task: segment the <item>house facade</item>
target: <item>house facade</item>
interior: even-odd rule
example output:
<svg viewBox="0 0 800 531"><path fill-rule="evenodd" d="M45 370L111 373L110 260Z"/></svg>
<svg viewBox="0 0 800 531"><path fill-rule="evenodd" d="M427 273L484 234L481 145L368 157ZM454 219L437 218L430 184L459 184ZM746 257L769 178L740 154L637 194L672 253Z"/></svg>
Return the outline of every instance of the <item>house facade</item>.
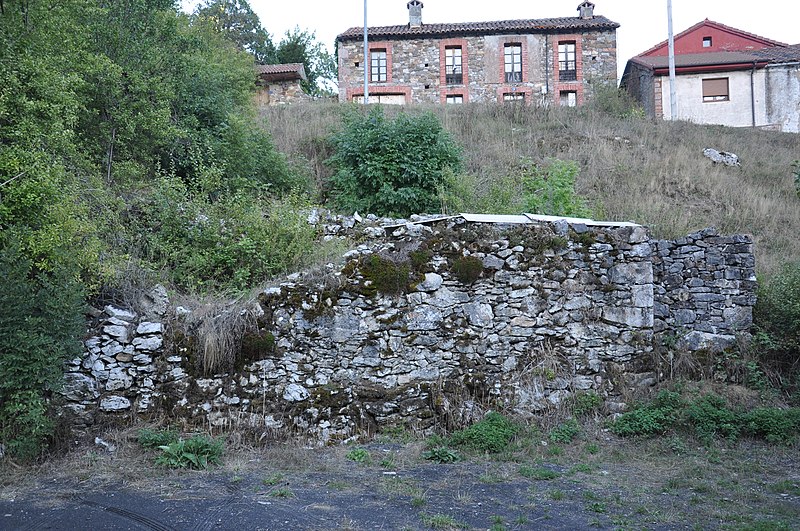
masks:
<svg viewBox="0 0 800 531"><path fill-rule="evenodd" d="M672 116L670 101L668 44L663 42L628 61L620 85L640 102L648 115L655 118L686 120L698 123L743 127L757 127L792 132L800 132L800 46L792 46L755 35L706 19L675 36L675 89L677 105L676 115Z"/></svg>
<svg viewBox="0 0 800 531"><path fill-rule="evenodd" d="M256 65L256 87L255 100L257 105L262 106L288 104L306 100L310 97L302 90L301 81L305 81L307 77L302 63L287 63L289 64Z"/></svg>
<svg viewBox="0 0 800 531"><path fill-rule="evenodd" d="M337 37L339 76L339 100L362 102L364 97L364 70L368 69L369 103L405 104L416 103L448 103L516 101L524 103L578 105L591 98L595 87L601 84L616 84L616 30L620 25L594 13L594 4L587 1L578 6L579 16L550 19L534 19L471 23L427 24L422 22L422 1L408 1L409 23L404 25L368 28L368 58L364 57L363 28L351 28Z"/></svg>

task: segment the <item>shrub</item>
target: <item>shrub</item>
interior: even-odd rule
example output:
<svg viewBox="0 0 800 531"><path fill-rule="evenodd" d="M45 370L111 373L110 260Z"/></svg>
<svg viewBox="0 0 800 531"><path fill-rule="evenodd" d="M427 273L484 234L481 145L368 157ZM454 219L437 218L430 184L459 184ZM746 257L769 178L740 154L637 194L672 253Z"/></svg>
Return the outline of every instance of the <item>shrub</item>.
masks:
<svg viewBox="0 0 800 531"><path fill-rule="evenodd" d="M402 113L393 119L385 119L382 107L374 107L367 116L354 109L344 116L343 129L330 138L336 153L327 161L337 169L331 180L336 206L349 211L357 210L382 215L407 216L413 213L436 211L439 205L438 195L445 180L446 169L456 173L461 166L459 149L432 113L413 115Z"/></svg>
<svg viewBox="0 0 800 531"><path fill-rule="evenodd" d="M369 464L371 461L371 457L369 451L364 448L358 448L351 449L346 455L346 458L357 463L365 464Z"/></svg>
<svg viewBox="0 0 800 531"><path fill-rule="evenodd" d="M70 271L58 267L50 274L41 273L13 246L0 249L0 441L5 444L10 455L25 460L36 458L53 434L54 424L49 415L49 398L63 383L64 365L66 361L79 355L84 324L82 290Z"/></svg>
<svg viewBox="0 0 800 531"><path fill-rule="evenodd" d="M800 348L800 263L787 264L779 273L759 285L757 301L754 311L754 322L758 330L756 337L757 343L761 350L761 358L770 359L784 369L796 365Z"/></svg>
<svg viewBox="0 0 800 531"><path fill-rule="evenodd" d="M580 432L580 427L578 423L575 419L570 419L553 428L551 431L549 436L551 441L562 444L572 442Z"/></svg>
<svg viewBox="0 0 800 531"><path fill-rule="evenodd" d="M576 393L572 399L572 410L575 415L587 415L598 410L603 405L603 398L593 391L588 391L590 392Z"/></svg>
<svg viewBox="0 0 800 531"><path fill-rule="evenodd" d="M620 436L651 436L665 432L675 423L678 418L683 402L679 394L663 389L652 401L620 416L611 426L611 431Z"/></svg>
<svg viewBox="0 0 800 531"><path fill-rule="evenodd" d="M506 449L515 435L519 432L520 427L504 416L496 412L489 412L484 419L463 430L453 433L450 439L450 444L454 446L462 446L482 452L498 453Z"/></svg>
<svg viewBox="0 0 800 531"><path fill-rule="evenodd" d="M310 205L300 196L289 196L282 200L269 201L252 195L238 194L215 201L204 195L191 192L181 180L174 178L165 178L156 184L150 194L142 197L132 211L134 231L139 238L135 245L139 247L145 259L156 269L166 269L171 272L173 284L190 291L207 292L213 290L244 290L274 275L295 269L315 253L316 230L305 219L302 210Z"/></svg>
<svg viewBox="0 0 800 531"><path fill-rule="evenodd" d="M222 441L204 436L197 435L185 440L180 439L167 445L158 447L162 452L156 459L156 464L174 468L207 469L210 465L219 464L224 449Z"/></svg>
<svg viewBox="0 0 800 531"><path fill-rule="evenodd" d="M745 430L751 435L758 437L762 437L769 442L774 443L789 443L800 431L800 408L793 408L784 410L775 408L758 408L744 414L742 421Z"/></svg>
<svg viewBox="0 0 800 531"><path fill-rule="evenodd" d="M576 178L581 170L576 162L553 159L544 168L531 163L523 169L524 207L526 212L536 214L584 217L589 216L591 212L584 200L577 196L574 187Z"/></svg>
<svg viewBox="0 0 800 531"><path fill-rule="evenodd" d="M739 433L739 416L728 408L724 399L717 395L710 394L701 397L689 404L685 413L685 418L688 424L692 426L699 439L708 445L716 436L723 436L734 441Z"/></svg>

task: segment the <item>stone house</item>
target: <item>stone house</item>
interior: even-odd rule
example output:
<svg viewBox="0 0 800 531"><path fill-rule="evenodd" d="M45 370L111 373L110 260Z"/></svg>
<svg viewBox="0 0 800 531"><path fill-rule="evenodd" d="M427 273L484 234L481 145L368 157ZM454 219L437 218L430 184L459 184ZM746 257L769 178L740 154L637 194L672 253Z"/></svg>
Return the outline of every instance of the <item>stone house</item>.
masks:
<svg viewBox="0 0 800 531"><path fill-rule="evenodd" d="M594 13L594 4L585 0L578 8L579 16L547 19L532 19L469 23L446 23L426 24L422 22L422 1L412 0L407 5L410 15L408 24L368 28L368 61L364 58L363 27L354 27L337 36L339 101L364 101L364 68L369 67L369 97L371 103L406 104L522 101L526 103L578 105L591 98L597 84L616 84L616 30L620 25Z"/></svg>
<svg viewBox="0 0 800 531"><path fill-rule="evenodd" d="M677 114L671 117L669 93L668 45L666 41L659 44L628 61L620 85L640 102L649 116L655 118L687 120L698 123L745 127L758 127L790 132L800 132L800 45L790 46L706 19L675 36L675 53Z"/></svg>
<svg viewBox="0 0 800 531"><path fill-rule="evenodd" d="M257 88L255 98L258 106L278 105L292 103L305 100L310 97L302 90L301 81L307 80L303 63L290 63L288 64L256 65L255 69L257 78L256 83Z"/></svg>

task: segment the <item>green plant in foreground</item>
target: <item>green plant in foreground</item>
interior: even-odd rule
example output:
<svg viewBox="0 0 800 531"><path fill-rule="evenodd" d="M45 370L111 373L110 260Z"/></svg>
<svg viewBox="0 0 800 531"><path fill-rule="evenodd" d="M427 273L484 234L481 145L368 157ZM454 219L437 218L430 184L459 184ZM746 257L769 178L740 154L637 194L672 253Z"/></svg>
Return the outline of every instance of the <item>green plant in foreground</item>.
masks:
<svg viewBox="0 0 800 531"><path fill-rule="evenodd" d="M438 446L422 453L423 459L434 461L440 463L452 463L462 460L461 456L453 450L445 446Z"/></svg>
<svg viewBox="0 0 800 531"><path fill-rule="evenodd" d="M463 430L453 433L449 440L451 446L463 446L477 451L493 453L499 453L507 448L516 434L520 431L520 427L504 416L496 412L489 412L484 419Z"/></svg>
<svg viewBox="0 0 800 531"><path fill-rule="evenodd" d="M148 428L142 428L137 433L137 442L142 446L149 449L155 449L163 446L167 446L178 441L179 439L179 434L177 431L169 429L162 429L156 430Z"/></svg>
<svg viewBox="0 0 800 531"><path fill-rule="evenodd" d="M572 442L577 437L580 432L580 426L575 419L568 419L568 420L558 425L552 429L549 436L551 441L564 444Z"/></svg>
<svg viewBox="0 0 800 531"><path fill-rule="evenodd" d="M354 448L347 453L345 457L350 460L357 463L362 464L369 464L371 461L371 457L369 451L364 448Z"/></svg>
<svg viewBox="0 0 800 531"><path fill-rule="evenodd" d="M620 416L611 426L611 431L620 436L651 436L662 433L671 427L677 419L680 409L683 405L683 401L678 393L662 389L652 401Z"/></svg>
<svg viewBox="0 0 800 531"><path fill-rule="evenodd" d="M222 441L204 436L198 435L185 440L181 439L170 444L158 447L162 452L156 459L156 463L171 468L187 468L201 470L206 469L211 465L219 464L224 449Z"/></svg>
<svg viewBox="0 0 800 531"><path fill-rule="evenodd" d="M551 159L544 168L531 163L524 168L523 183L525 190L525 206L526 212L538 214L572 216L577 217L588 217L591 213L584 200L575 193L575 180L580 172L580 167L576 162Z"/></svg>
<svg viewBox="0 0 800 531"><path fill-rule="evenodd" d="M423 523L433 529L467 529L469 526L457 520L451 516L444 514L437 514L433 515L422 515Z"/></svg>

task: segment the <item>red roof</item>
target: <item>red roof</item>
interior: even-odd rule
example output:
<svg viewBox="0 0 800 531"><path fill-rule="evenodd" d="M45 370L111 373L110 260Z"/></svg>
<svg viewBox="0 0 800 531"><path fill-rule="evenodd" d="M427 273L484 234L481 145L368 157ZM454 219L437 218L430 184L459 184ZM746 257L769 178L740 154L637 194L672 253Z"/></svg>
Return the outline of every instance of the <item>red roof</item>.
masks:
<svg viewBox="0 0 800 531"><path fill-rule="evenodd" d="M784 43L776 41L747 32L710 20L706 19L675 35L673 40L677 40L701 28L706 27L716 29L758 43L763 47L775 47L773 46L783 47L788 46ZM637 57L648 56L668 46L668 39L639 54Z"/></svg>
<svg viewBox="0 0 800 531"><path fill-rule="evenodd" d="M566 31L613 30L619 27L619 23L613 22L602 16L595 16L590 19L574 17L476 22L433 24L424 24L418 27L412 27L408 25L399 25L368 28L368 35L372 38L400 38L434 37L452 35L477 35L519 33L534 33ZM363 27L354 27L337 36L337 41L359 40L363 38Z"/></svg>

